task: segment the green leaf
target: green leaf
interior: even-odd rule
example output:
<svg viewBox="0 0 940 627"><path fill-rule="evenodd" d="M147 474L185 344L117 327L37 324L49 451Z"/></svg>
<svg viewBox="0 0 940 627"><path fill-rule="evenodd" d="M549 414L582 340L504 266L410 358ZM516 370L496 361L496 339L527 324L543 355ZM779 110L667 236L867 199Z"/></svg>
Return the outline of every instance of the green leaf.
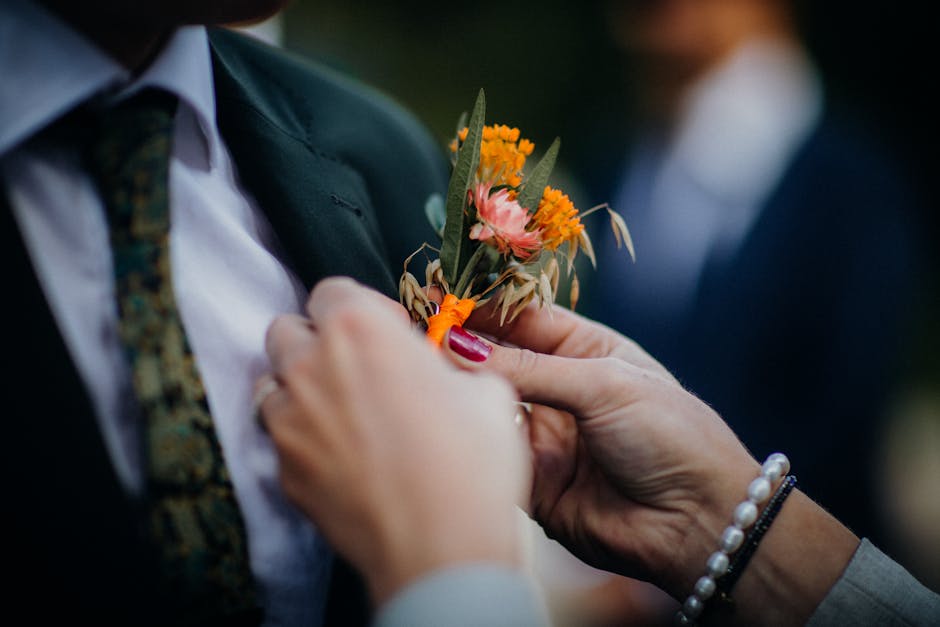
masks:
<svg viewBox="0 0 940 627"><path fill-rule="evenodd" d="M474 271L486 254L490 247L481 242L466 264L454 289L454 293L460 298L467 298L465 292L470 285L474 278Z"/></svg>
<svg viewBox="0 0 940 627"><path fill-rule="evenodd" d="M458 152L457 157L448 187L446 202L446 214L440 258L445 277L450 284L455 285L460 275L462 264L468 261L470 241L468 235L470 225L466 223L465 212L467 201L467 194L478 166L485 112L485 96L482 88L477 97L468 125L468 133Z"/></svg>
<svg viewBox="0 0 940 627"><path fill-rule="evenodd" d="M517 199L521 206L531 211L535 211L541 198L555 164L560 147L560 139L556 138L537 165L533 169L526 179Z"/></svg>
<svg viewBox="0 0 940 627"><path fill-rule="evenodd" d="M437 193L433 193L427 197L424 209L426 216L430 224L438 236L442 236L446 217L444 201L443 197Z"/></svg>
<svg viewBox="0 0 940 627"><path fill-rule="evenodd" d="M474 243L470 238L470 232L472 225L476 220L475 210L471 215L468 211L465 215L461 237L462 245L458 256L456 265L459 275L467 265L469 261Z"/></svg>

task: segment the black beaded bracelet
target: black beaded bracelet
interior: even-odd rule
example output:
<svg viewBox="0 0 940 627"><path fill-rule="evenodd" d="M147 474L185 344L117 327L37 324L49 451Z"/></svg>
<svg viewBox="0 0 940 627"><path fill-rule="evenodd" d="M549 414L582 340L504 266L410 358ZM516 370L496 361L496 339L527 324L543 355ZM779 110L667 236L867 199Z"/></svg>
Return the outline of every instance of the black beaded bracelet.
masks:
<svg viewBox="0 0 940 627"><path fill-rule="evenodd" d="M783 503L796 485L798 479L793 475L788 475L779 487L748 534L741 549L735 553L726 573L722 576L716 579L716 590L721 598L728 598L733 587L741 575L756 550L758 545L782 507Z"/></svg>

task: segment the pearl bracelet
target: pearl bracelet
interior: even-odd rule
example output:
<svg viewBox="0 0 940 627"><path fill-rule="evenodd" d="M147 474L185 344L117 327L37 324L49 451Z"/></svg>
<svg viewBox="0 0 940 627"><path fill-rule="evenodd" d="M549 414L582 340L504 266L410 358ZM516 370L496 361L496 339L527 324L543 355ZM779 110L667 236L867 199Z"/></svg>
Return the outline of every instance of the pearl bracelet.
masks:
<svg viewBox="0 0 940 627"><path fill-rule="evenodd" d="M745 539L745 530L755 523L759 514L758 506L767 502L771 498L773 484L789 473L790 463L787 457L781 453L772 453L762 465L760 476L753 480L748 487L746 500L742 501L734 510L733 523L724 530L719 541L719 550L711 554L706 563L706 574L699 578L694 587L693 593L687 597L680 611L676 614L675 623L682 626L693 625L704 610L705 604L715 593L717 589L716 579L722 577L729 570L730 558L742 545Z"/></svg>

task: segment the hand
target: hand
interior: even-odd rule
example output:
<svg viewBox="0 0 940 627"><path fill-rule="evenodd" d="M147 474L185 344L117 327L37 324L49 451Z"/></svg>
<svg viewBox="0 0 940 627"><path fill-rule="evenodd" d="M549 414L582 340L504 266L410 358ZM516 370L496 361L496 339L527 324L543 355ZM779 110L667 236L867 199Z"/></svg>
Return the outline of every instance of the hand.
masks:
<svg viewBox="0 0 940 627"><path fill-rule="evenodd" d="M528 490L529 465L525 443L512 421L516 398L509 384L495 375L463 372L453 367L410 326L406 313L394 302L347 279L327 279L315 287L307 305L308 319L289 315L276 320L268 333L267 348L279 388L262 403L263 419L279 454L281 481L286 493L318 527L334 547L366 576L375 602L383 601L408 582L436 568L462 561L517 562L520 556L516 507Z"/></svg>
<svg viewBox="0 0 940 627"><path fill-rule="evenodd" d="M760 467L717 414L683 388L663 367L629 339L569 311L556 309L553 317L530 306L514 323L501 327L484 309L471 318L469 325L509 346L493 345L486 361L466 360L467 347L481 341L452 330L445 343L450 358L470 370L484 367L501 373L513 382L523 399L534 403L529 427L535 469L530 512L546 531L585 561L611 571L652 581L681 601L704 571L704 564ZM793 492L734 591L737 609L729 624L802 625L838 578L858 544L858 538L799 491Z"/></svg>
<svg viewBox="0 0 940 627"><path fill-rule="evenodd" d="M520 349L495 345L484 367L502 374L513 383L524 400L534 403L529 425L535 472L530 512L546 531L581 559L600 568L651 581L678 596L690 589L689 577L696 577L759 466L727 426L708 406L684 390L664 368L631 340L566 310L555 308L552 317L530 307L514 323L501 327L485 310L474 314L467 326ZM467 368L478 369L485 364L466 360L449 350L454 361ZM695 564L695 574L690 574L689 561Z"/></svg>

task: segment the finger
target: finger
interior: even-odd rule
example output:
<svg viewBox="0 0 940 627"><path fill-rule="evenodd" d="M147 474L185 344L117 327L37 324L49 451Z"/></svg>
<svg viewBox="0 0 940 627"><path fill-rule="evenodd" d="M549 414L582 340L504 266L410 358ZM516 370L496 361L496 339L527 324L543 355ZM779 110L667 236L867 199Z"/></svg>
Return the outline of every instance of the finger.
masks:
<svg viewBox="0 0 940 627"><path fill-rule="evenodd" d="M265 340L266 351L269 357L273 370L278 376L286 370L288 365L299 357L309 352L314 340L314 332L308 319L298 315L289 314L280 316L274 320L268 329Z"/></svg>
<svg viewBox="0 0 940 627"><path fill-rule="evenodd" d="M425 354L427 359L440 359L427 341L419 335L406 311L395 301L346 277L332 277L319 282L312 292L307 307L311 322L322 345L324 358L334 371L345 372L354 370L362 374L365 367L381 374L383 368L402 363L407 353L415 351Z"/></svg>
<svg viewBox="0 0 940 627"><path fill-rule="evenodd" d="M584 413L591 408L590 399L597 394L597 364L589 359L576 359L540 353L529 349L503 346L485 340L455 325L448 331L442 346L444 355L454 364L465 370L479 370L484 368L502 375L514 386L523 401L545 404L566 409L575 413Z"/></svg>
<svg viewBox="0 0 940 627"><path fill-rule="evenodd" d="M501 325L492 305L488 304L473 313L466 326L496 339L502 344L511 344L537 352L567 357L614 357L645 369L668 374L665 368L634 341L602 325L564 308L554 307L551 313L533 304L528 307L513 321Z"/></svg>
<svg viewBox="0 0 940 627"><path fill-rule="evenodd" d="M572 482L576 471L578 432L577 422L573 415L544 406L532 405L528 430L533 477L529 505L526 509L530 516L536 516L547 509L551 509L550 504L557 503L562 493Z"/></svg>
<svg viewBox="0 0 940 627"><path fill-rule="evenodd" d="M473 329L490 335L502 343L509 343L538 352L573 357L596 356L585 353L589 350L597 348L599 338L606 340L612 339L604 332L604 328L579 315L559 307L554 308L551 315L534 305L528 307L513 321L501 325L492 305L488 304L474 312L467 326Z"/></svg>
<svg viewBox="0 0 940 627"><path fill-rule="evenodd" d="M475 370L481 367L488 358L492 351L492 344L472 333L458 326L453 326L446 334L442 346L442 352L458 367L468 370Z"/></svg>
<svg viewBox="0 0 940 627"><path fill-rule="evenodd" d="M527 349L507 347L492 343L490 354L485 363L486 369L502 375L514 386L523 401L541 404L568 411L582 418L589 418L619 399L626 390L619 390L618 386L628 382L627 371L636 367L617 359L579 359L538 353Z"/></svg>
<svg viewBox="0 0 940 627"><path fill-rule="evenodd" d="M315 325L339 311L343 311L349 308L360 308L369 315L373 315L379 320L386 320L392 324L410 324L411 319L406 310L396 301L347 277L330 277L319 282L312 291L306 305L306 311Z"/></svg>

